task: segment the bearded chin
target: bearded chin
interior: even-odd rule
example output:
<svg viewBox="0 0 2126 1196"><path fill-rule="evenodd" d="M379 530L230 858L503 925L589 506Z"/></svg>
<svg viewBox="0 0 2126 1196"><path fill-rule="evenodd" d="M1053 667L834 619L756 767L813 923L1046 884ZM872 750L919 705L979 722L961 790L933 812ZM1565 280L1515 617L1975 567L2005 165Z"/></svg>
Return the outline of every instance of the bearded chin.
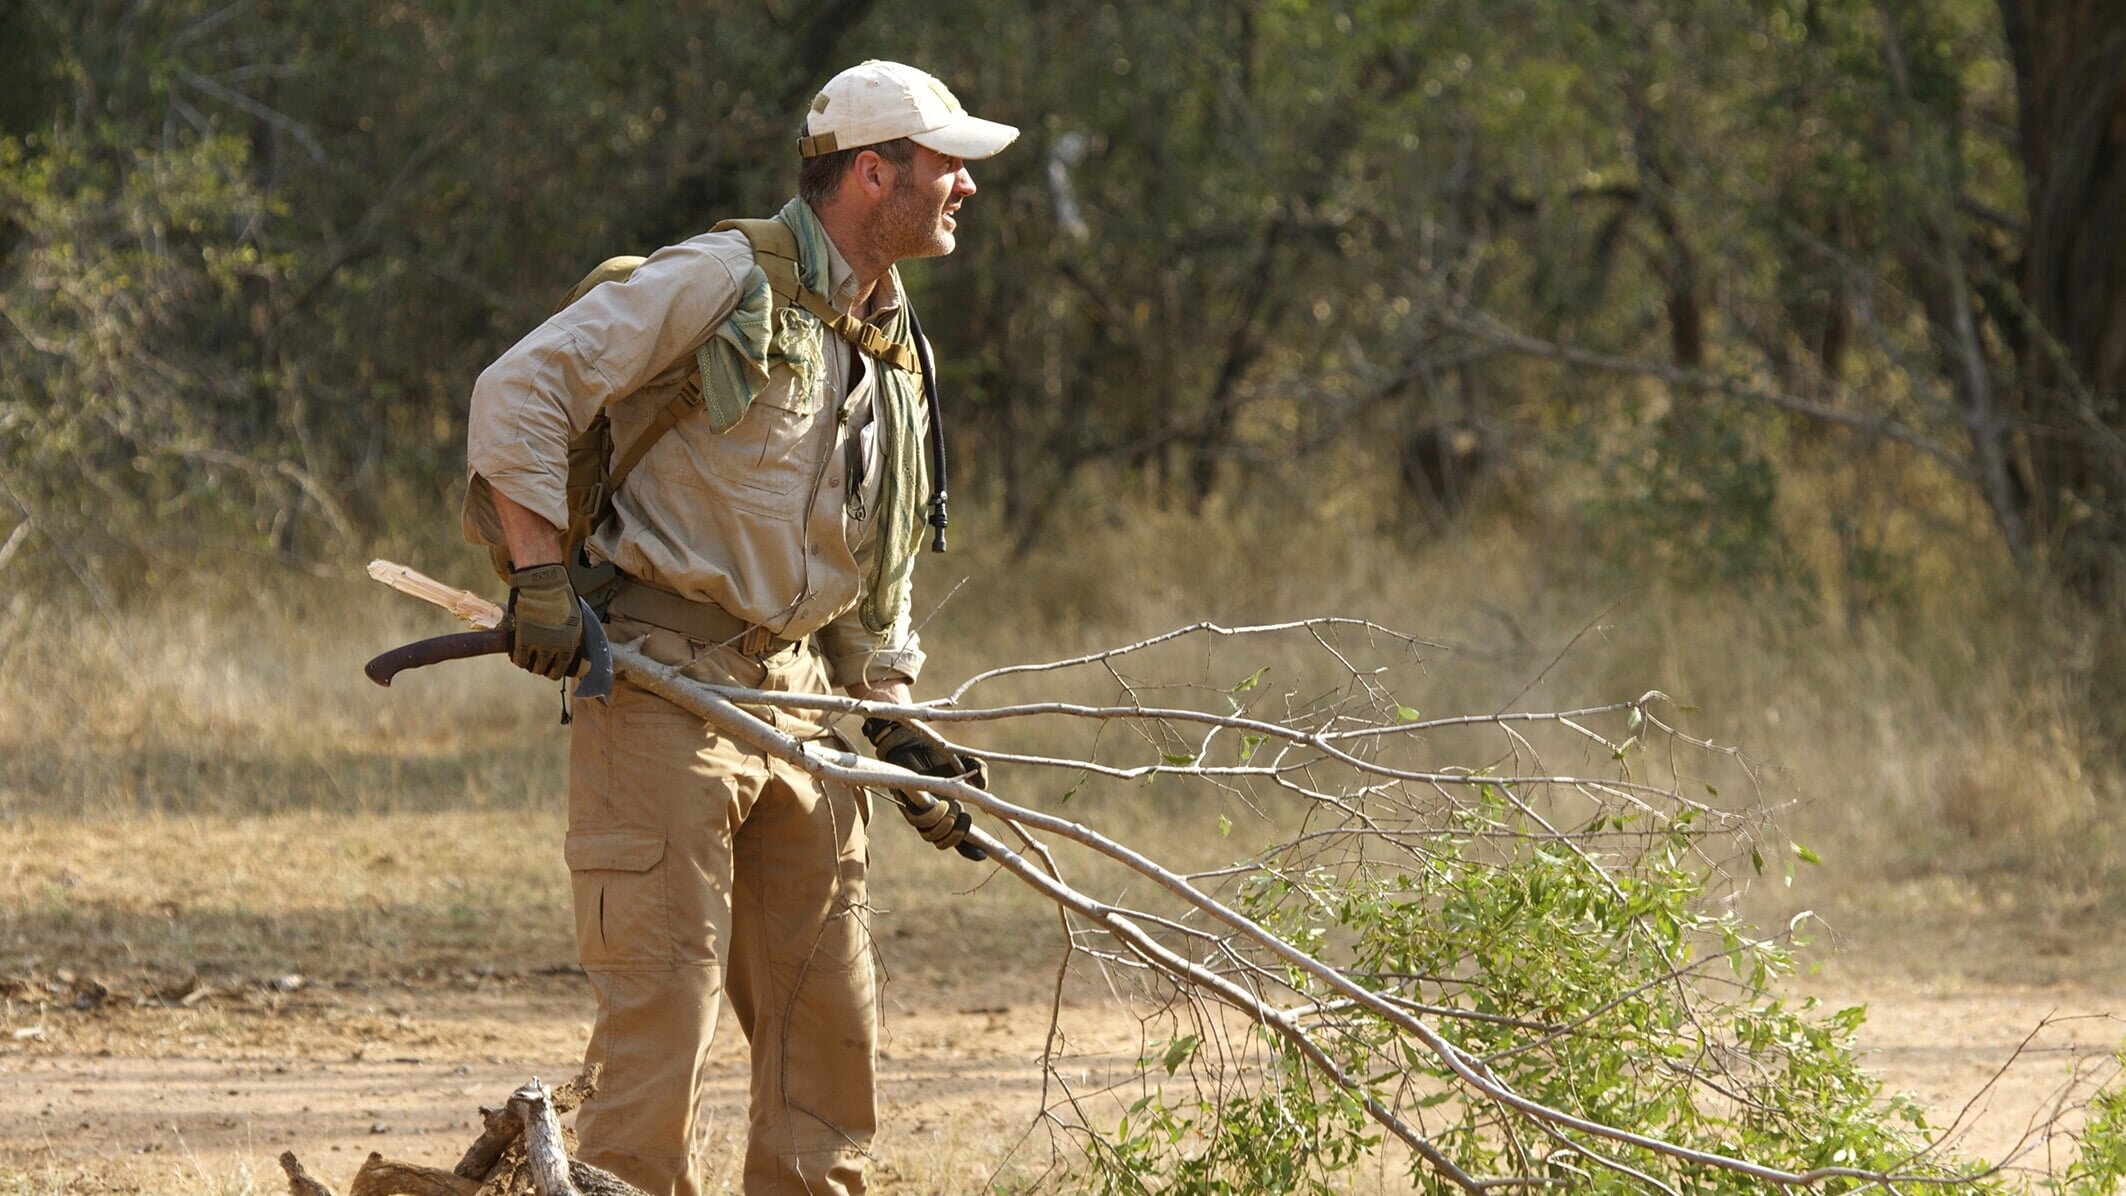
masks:
<svg viewBox="0 0 2126 1196"><path fill-rule="evenodd" d="M870 237L873 248L888 260L894 261L947 255L957 246L954 232L943 227L940 210L930 209L905 183L899 183L888 200L872 214Z"/></svg>
<svg viewBox="0 0 2126 1196"><path fill-rule="evenodd" d="M925 223L911 230L912 249L903 255L908 259L949 255L957 245L954 231L944 228L942 220L937 213L928 213Z"/></svg>

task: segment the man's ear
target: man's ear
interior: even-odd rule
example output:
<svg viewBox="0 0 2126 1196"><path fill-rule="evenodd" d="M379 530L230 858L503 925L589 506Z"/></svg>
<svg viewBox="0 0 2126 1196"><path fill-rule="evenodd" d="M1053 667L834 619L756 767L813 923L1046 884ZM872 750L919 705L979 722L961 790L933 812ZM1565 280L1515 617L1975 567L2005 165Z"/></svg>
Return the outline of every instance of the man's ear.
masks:
<svg viewBox="0 0 2126 1196"><path fill-rule="evenodd" d="M866 149L859 152L851 167L850 173L869 198L879 198L890 192L897 178L898 168L874 150Z"/></svg>

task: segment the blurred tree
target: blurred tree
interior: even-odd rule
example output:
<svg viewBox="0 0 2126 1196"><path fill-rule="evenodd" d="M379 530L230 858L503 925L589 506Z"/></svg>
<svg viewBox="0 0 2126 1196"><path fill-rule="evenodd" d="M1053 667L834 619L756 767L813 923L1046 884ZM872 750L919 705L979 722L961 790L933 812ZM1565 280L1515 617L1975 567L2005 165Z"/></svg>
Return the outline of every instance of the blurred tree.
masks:
<svg viewBox="0 0 2126 1196"><path fill-rule="evenodd" d="M2120 236L2119 215L2126 210L2126 8L2101 0L2000 0L2018 94L2018 140L2024 175L2026 231L2021 238L2019 269L1991 289L1997 322L2008 331L2021 372L2014 397L2028 429L2021 497L2036 532L2056 550L2060 573L2077 591L2093 598L2116 599L2126 574L2126 410L2126 239Z"/></svg>
<svg viewBox="0 0 2126 1196"><path fill-rule="evenodd" d="M210 506L263 538L285 542L304 506L345 535L353 530L330 491L300 457L300 411L283 407L272 376L267 296L288 264L264 245L258 232L274 204L248 177L248 141L212 126L195 110L179 48L197 14L141 4L95 3L74 8L36 7L37 26L13 46L22 91L47 98L41 119L10 118L23 135L0 138L0 329L0 511L9 507L12 544L33 536L106 602L115 585L100 572L120 547L179 548L183 533L164 540L151 531L173 516Z"/></svg>
<svg viewBox="0 0 2126 1196"><path fill-rule="evenodd" d="M1760 585L1839 577L1856 603L1918 545L1888 531L1921 494L1941 527L1968 528L1972 503L2010 558L2049 561L2088 594L2111 585L2126 499L2116 413L2118 252L2103 220L2117 205L2121 16L2095 0L1614 0L1198 0L1174 6L893 0L479 5L423 0L359 7L316 0L32 0L0 12L0 364L7 477L21 512L88 485L106 512L84 536L171 547L260 532L298 559L366 530L448 520L469 380L592 261L693 234L723 216L771 211L792 187L791 136L809 91L841 63L873 54L921 61L1027 132L1013 152L982 165L964 252L908 275L940 341L966 494L997 503L1024 544L1089 487L1202 508L1225 491L1283 489L1298 502L1410 521L1393 493L1408 477L1429 525L1465 505L1473 469L1570 499L1620 561Z"/></svg>

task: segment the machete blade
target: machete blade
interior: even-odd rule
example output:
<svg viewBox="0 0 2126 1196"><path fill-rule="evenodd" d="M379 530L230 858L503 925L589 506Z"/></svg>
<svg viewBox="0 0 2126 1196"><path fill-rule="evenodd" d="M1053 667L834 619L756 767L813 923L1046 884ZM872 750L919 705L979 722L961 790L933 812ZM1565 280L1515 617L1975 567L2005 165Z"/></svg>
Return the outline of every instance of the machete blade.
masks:
<svg viewBox="0 0 2126 1196"><path fill-rule="evenodd" d="M578 601L584 621L580 649L586 666L582 677L573 693L575 699L604 699L611 695L613 680L613 664L609 641L603 624L585 599L579 596Z"/></svg>

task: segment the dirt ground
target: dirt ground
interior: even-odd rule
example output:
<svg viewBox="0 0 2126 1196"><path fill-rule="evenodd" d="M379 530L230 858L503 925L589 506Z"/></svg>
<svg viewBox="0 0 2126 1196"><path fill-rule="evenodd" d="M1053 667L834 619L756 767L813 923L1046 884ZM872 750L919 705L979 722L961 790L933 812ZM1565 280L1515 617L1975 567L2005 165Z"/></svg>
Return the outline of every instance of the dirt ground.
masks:
<svg viewBox="0 0 2126 1196"><path fill-rule="evenodd" d="M468 974L411 985L363 988L284 980L245 991L198 993L189 1005L141 1007L121 993L51 992L61 979L13 987L0 1032L0 1192L285 1192L275 1157L292 1149L319 1178L342 1188L368 1153L448 1168L477 1134L477 1112L533 1075L555 1081L571 1075L588 1029L590 998L580 975L506 976ZM2125 1032L2114 996L2068 982L1942 986L1845 970L1814 978L1807 987L1835 1006L1864 1001L1872 1011L1862 1038L1880 1075L1930 1106L1961 1152L2001 1158L2058 1105L2071 1078L2102 1066ZM1038 990L937 989L901 980L889 989L882 1100L885 1124L873 1173L879 1191L982 1192L1005 1178L1032 1181L1051 1156L1047 1130L1035 1123L1042 1099L1039 1057L1050 1011ZM1138 1051L1135 1020L1087 1003L1067 1010L1073 1033L1065 1073L1094 1083L1108 1068L1127 1068ZM712 1072L713 1154L728 1181L742 1140L745 1081L740 1036L723 1033Z"/></svg>

